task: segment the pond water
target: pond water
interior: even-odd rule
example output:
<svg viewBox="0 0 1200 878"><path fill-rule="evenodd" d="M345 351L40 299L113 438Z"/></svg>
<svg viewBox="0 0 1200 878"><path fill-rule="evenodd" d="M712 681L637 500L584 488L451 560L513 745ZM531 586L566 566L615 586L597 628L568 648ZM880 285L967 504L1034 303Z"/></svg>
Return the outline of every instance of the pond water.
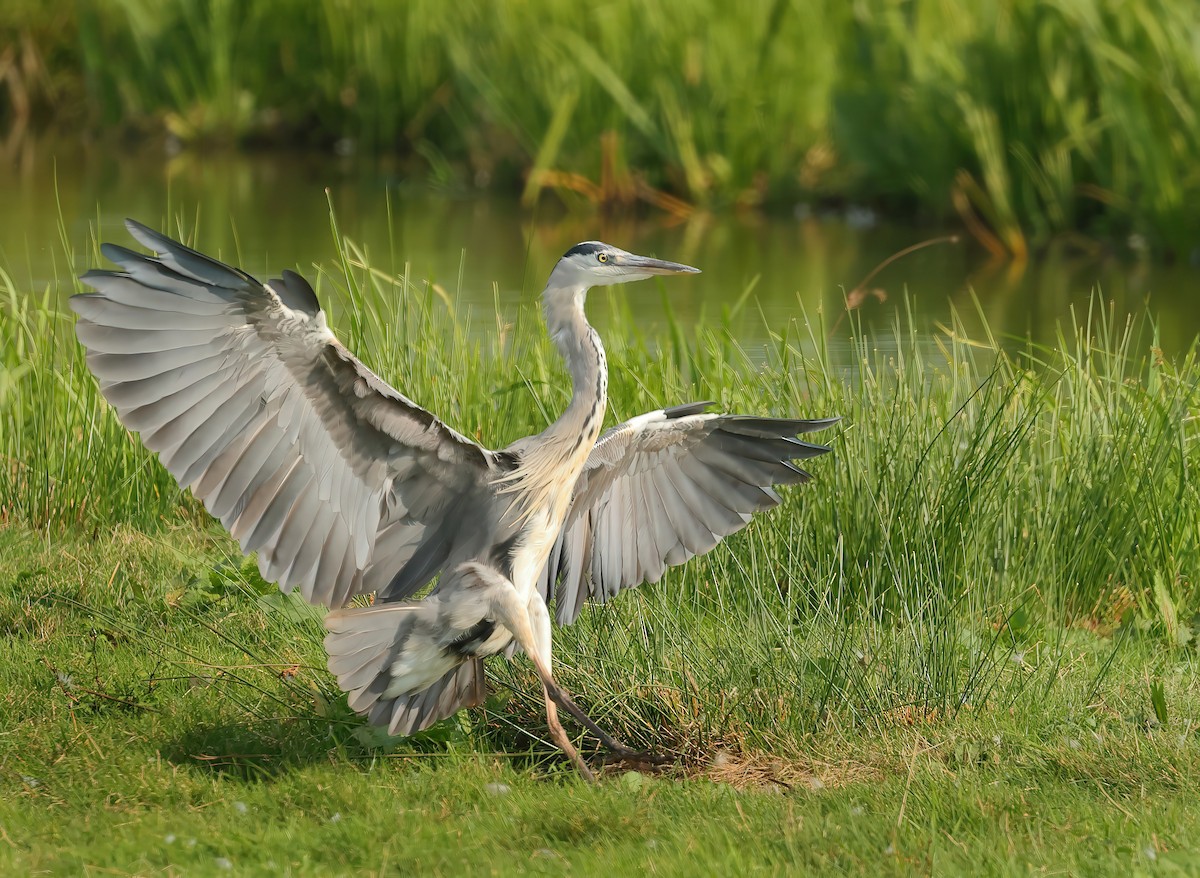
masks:
<svg viewBox="0 0 1200 878"><path fill-rule="evenodd" d="M180 217L205 250L230 259L240 252L244 269L260 276L292 266L313 278L313 264L334 264L327 198L332 201L342 232L364 246L379 269L437 281L462 308L512 308L534 302L555 259L576 241L596 238L636 251L697 265L704 274L666 284L633 284L620 293L649 335L664 321L663 290L676 314L687 323L718 317L752 285L751 299L730 324L741 342L751 348L788 322L822 314L834 340L851 336L844 300L884 259L913 244L948 234L947 230L876 221L866 212L768 217L757 214L700 214L677 224L649 211L636 218L568 211L547 195L538 211L524 210L515 200L462 192L437 192L376 161L366 159L188 153L173 157L103 150L28 148L0 176L0 264L22 288L42 291L62 268L59 216L75 252L85 253L97 225L102 239L131 244L120 222L128 215L154 226ZM1121 315L1149 310L1160 321L1163 348L1180 352L1200 333L1200 269L1190 265L1073 255L1060 248L1022 265L994 261L968 238L955 243L938 243L894 261L869 280L858 314L867 330L890 327L906 301L919 329L932 340L956 310L969 332L980 332L983 319L997 336L1052 342L1057 323L1088 307L1095 289ZM593 317L603 325L603 309L592 308Z"/></svg>

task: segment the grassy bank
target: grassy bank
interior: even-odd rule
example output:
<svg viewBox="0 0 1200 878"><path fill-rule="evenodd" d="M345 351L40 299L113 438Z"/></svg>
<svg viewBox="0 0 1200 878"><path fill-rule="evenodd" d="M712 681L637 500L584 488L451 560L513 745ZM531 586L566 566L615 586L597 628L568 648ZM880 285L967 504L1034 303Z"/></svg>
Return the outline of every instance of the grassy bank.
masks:
<svg viewBox="0 0 1200 878"><path fill-rule="evenodd" d="M810 735L770 734L769 749L725 747L657 777L613 772L589 788L548 749L534 709L504 696L419 738L388 746L351 719L330 691L314 619L283 613L231 560L231 546L215 530L182 525L147 534L124 526L96 540L46 536L20 527L0 528L0 617L5 637L0 674L0 868L7 873L204 874L427 874L563 872L596 874L618 868L663 874L930 874L1023 875L1043 870L1080 874L1195 874L1200 814L1194 792L1200 779L1195 656L1139 634L1119 640L1078 627L1063 635L1067 650L1052 687L1041 680L1015 701L946 715L899 709L856 725L835 701L831 721ZM574 683L597 678L612 686L612 667L560 646ZM746 696L753 668L741 667L742 688L700 692L699 716ZM792 646L828 655L828 631L803 628ZM1163 680L1167 724L1154 719L1146 673ZM610 609L616 630L635 630L640 615L627 601ZM661 653L645 654L621 673L652 681ZM739 609L726 624L744 636L758 636L754 615ZM629 691L591 689L592 709L631 698ZM686 605L674 614L662 637L697 620ZM666 613L671 599L661 590L637 597ZM535 678L525 671L501 677L531 693ZM777 706L802 700L785 689L770 690Z"/></svg>
<svg viewBox="0 0 1200 878"><path fill-rule="evenodd" d="M643 198L678 209L655 194L665 191L693 203L792 206L797 200L867 201L904 216L942 217L957 213L996 251L1020 254L1033 242L1076 231L1114 240L1186 255L1200 244L1196 158L1200 151L1200 120L1189 97L1200 92L1194 9L1187 0L1132 4L1116 0L988 0L966 9L936 0L878 4L750 2L732 16L724 3L696 0L670 6L634 1L586 9L562 0L507 5L373 2L165 3L152 9L134 0L108 0L82 6L17 3L0 21L13 39L9 124L59 124L69 129L165 131L184 143L229 142L353 148L419 156L435 178L447 185L495 185L533 195L542 185L601 202Z"/></svg>
<svg viewBox="0 0 1200 878"><path fill-rule="evenodd" d="M853 358L835 363L825 343L855 330L837 315L799 315L764 351L743 351L717 323L644 339L621 305L622 293L593 296L592 309L609 308L612 418L687 399L716 399L730 411L843 415L831 455L812 462L817 479L712 553L556 634L561 679L600 722L630 742L671 751L677 766L660 779L613 775L596 793L580 786L547 745L534 676L524 661L494 664L490 704L407 741L387 741L352 717L323 668L319 613L277 594L103 407L56 305L77 265L99 263L92 253L63 255L63 281L40 299L8 284L0 317L0 623L5 633L0 744L0 862L18 870L104 864L128 871L274 863L302 874L332 867L448 871L485 859L498 870L618 863L684 874L698 860L739 872L797 864L875 874L880 869L1008 874L1039 867L1127 874L1167 858L1185 867L1200 818L1193 794L1200 770L1196 619L1200 608L1200 492L1195 478L1200 377L1196 348L1170 361L1158 354L1152 321L1082 313L1053 348L1004 346L948 328L932 355L901 314L892 335L856 340ZM454 316L438 293L374 268L346 241L318 278L344 339L387 378L466 433L495 446L535 429L565 404L565 379L532 308L502 327Z"/></svg>

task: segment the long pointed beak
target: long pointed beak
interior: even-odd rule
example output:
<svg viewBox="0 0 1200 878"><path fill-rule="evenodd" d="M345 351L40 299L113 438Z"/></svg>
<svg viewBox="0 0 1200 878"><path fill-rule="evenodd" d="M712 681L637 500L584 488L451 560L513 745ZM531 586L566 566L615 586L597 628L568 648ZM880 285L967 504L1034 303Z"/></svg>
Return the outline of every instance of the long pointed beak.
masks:
<svg viewBox="0 0 1200 878"><path fill-rule="evenodd" d="M632 254L617 256L617 264L622 267L649 274L658 275L666 275L700 273L700 269L686 265Z"/></svg>

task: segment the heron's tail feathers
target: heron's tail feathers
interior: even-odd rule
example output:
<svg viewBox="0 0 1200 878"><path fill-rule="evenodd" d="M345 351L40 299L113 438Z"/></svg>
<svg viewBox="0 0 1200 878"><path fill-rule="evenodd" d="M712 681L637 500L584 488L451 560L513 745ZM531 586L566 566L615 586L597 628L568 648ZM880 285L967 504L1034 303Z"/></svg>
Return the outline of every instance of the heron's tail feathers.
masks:
<svg viewBox="0 0 1200 878"><path fill-rule="evenodd" d="M485 694L482 662L476 658L467 658L444 649L432 635L437 610L429 603L418 601L332 611L325 619L328 666L347 695L350 708L368 716L370 723L386 727L391 735L408 735L423 729L463 708L482 704Z"/></svg>

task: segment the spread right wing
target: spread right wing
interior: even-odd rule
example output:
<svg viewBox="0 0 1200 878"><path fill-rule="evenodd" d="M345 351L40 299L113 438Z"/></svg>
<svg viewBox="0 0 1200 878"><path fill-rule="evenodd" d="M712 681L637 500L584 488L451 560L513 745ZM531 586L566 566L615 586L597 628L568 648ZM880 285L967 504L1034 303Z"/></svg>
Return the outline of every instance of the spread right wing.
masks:
<svg viewBox="0 0 1200 878"><path fill-rule="evenodd" d="M711 403L696 403L643 414L606 431L594 447L577 481L567 516L538 585L548 605L553 591L557 624L572 624L587 599L605 602L624 589L659 580L666 569L712 549L721 539L747 526L753 513L779 504L775 486L806 482L811 475L791 462L826 454L830 448L798 439L799 435L828 428L839 419L800 420L704 413Z"/></svg>

